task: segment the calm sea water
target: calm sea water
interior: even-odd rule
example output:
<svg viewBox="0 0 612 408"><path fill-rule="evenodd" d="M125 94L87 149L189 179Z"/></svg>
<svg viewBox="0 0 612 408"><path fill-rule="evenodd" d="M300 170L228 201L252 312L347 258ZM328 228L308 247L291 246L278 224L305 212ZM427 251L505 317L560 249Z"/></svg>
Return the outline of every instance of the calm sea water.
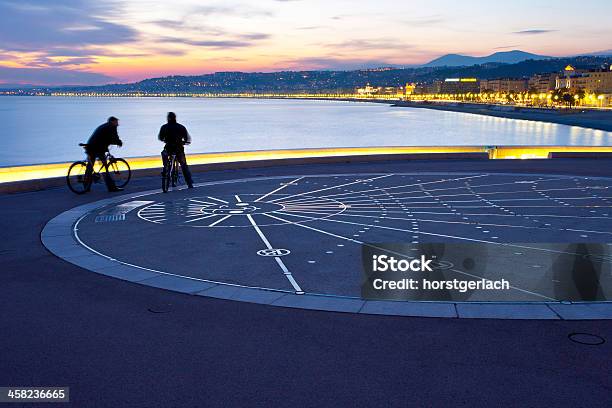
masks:
<svg viewBox="0 0 612 408"><path fill-rule="evenodd" d="M498 118L452 112L396 107L380 104L325 101L166 98L73 98L51 97L0 97L0 115L2 148L0 152L0 166L70 161L80 159L83 155L78 143L86 141L94 128L113 115L120 118L119 132L125 147L115 150L116 155L129 157L158 154L163 146L157 139L157 133L168 111L176 111L179 121L187 127L194 140L187 153L237 151L294 148L439 145L612 145L612 133L569 126Z"/></svg>

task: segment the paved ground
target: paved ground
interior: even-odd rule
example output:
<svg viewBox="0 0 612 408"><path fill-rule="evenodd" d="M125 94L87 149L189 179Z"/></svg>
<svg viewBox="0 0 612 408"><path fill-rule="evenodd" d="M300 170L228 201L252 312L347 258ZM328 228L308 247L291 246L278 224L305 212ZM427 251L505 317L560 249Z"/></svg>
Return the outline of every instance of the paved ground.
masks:
<svg viewBox="0 0 612 408"><path fill-rule="evenodd" d="M4 195L0 198L2 237L2 283L0 287L0 385L70 385L73 406L225 406L229 405L368 406L378 405L463 406L609 406L612 326L611 321L518 321L437 319L371 316L277 308L185 295L129 283L92 273L53 257L40 243L39 232L49 219L71 207L108 197L99 185L95 192L82 198L72 195L65 189L52 189L31 193ZM428 172L495 172L557 174L567 173L593 177L609 177L611 161L550 160L546 161L440 162L383 163L324 166L303 166L197 174L199 182L300 174ZM597 334L608 341L597 347L570 342L568 335L578 332ZM156 188L158 179L140 179L130 186L132 191Z"/></svg>
<svg viewBox="0 0 612 408"><path fill-rule="evenodd" d="M612 300L612 282L609 241L612 237L612 179L594 177L475 172L405 173L358 173L354 174L273 176L204 183L193 189L164 194L157 190L111 202L103 201L98 208L93 208L66 221L65 237L58 237L56 228L51 233L60 243L60 249L54 253L65 258L79 258L80 251L70 253L74 243L86 246L109 259L123 262L116 267L125 271L124 265L132 265L136 281L164 286L162 281L176 285L176 280L143 274L143 268L195 279L183 280L186 292L209 292L210 282L276 291L279 298L283 292L360 298L362 282L362 246L380 249L380 243L403 244L393 254L418 255L429 243L462 243L460 247L441 250L439 280L507 279L513 287L493 294L486 290L471 291L454 300L545 301ZM576 256L571 243L591 243L586 247L592 268L582 265L573 268ZM95 270L114 268L113 261L92 261L90 252L83 252ZM76 221L76 241L72 235L72 224ZM184 242L184 246L168 244Z"/></svg>

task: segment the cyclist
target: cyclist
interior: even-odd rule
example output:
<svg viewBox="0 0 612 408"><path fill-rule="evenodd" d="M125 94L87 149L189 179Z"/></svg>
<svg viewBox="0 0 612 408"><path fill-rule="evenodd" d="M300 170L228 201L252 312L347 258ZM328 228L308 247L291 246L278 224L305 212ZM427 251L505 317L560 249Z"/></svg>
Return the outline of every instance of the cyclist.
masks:
<svg viewBox="0 0 612 408"><path fill-rule="evenodd" d="M97 127L89 139L85 148L90 166L87 167L86 173L87 177L91 176L96 158L99 158L106 170L109 170L107 168L106 153L110 145L115 145L122 146L123 144L118 135L117 128L119 125L119 121L116 117L112 116L108 118L107 122ZM109 172L105 170L104 175L105 183L109 192L123 191L123 188L117 187Z"/></svg>
<svg viewBox="0 0 612 408"><path fill-rule="evenodd" d="M186 128L176 121L176 114L170 111L167 115L167 123L162 126L159 132L158 139L166 144L161 154L164 166L162 174L163 177L170 177L170 175L165 174L166 170L169 166L169 155L175 154L180 165L186 182L189 188L193 188L193 183L192 176L186 161L186 157L184 151L184 145L191 143L191 138Z"/></svg>

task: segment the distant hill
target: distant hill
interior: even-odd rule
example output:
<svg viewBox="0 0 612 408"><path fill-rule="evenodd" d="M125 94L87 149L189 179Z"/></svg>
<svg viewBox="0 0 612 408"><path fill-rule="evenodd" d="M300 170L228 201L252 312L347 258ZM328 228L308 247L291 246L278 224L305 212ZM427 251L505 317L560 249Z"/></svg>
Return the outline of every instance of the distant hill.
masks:
<svg viewBox="0 0 612 408"><path fill-rule="evenodd" d="M496 63L513 64L532 59L533 60L540 60L553 58L546 56L538 55L518 50L511 50L513 51L499 52L483 57L476 57L457 54L448 54L433 60L428 63L423 65L423 67L441 67L445 66L449 67L478 65L490 63Z"/></svg>
<svg viewBox="0 0 612 408"><path fill-rule="evenodd" d="M612 56L612 49L610 50L599 51L582 54L578 54L577 57L578 55L599 56Z"/></svg>
<svg viewBox="0 0 612 408"><path fill-rule="evenodd" d="M18 84L0 83L0 89L3 90L22 89L30 89L40 87L40 86L29 84Z"/></svg>
<svg viewBox="0 0 612 408"><path fill-rule="evenodd" d="M560 72L569 64L582 68L597 68L612 62L612 57L582 56L576 57L541 59L529 59L513 64L491 62L472 66L458 66L371 69L344 71L339 70L264 72L219 72L211 74L188 76L171 76L147 79L139 82L124 84L111 84L100 86L74 87L37 88L36 92L46 92L61 91L78 92L163 94L167 93L206 94L249 93L350 93L357 87L363 86L368 83L374 86L394 86L401 87L410 82L426 83L447 78L472 77L483 79L506 78L527 78L535 74ZM21 89L21 94L31 94L35 90Z"/></svg>

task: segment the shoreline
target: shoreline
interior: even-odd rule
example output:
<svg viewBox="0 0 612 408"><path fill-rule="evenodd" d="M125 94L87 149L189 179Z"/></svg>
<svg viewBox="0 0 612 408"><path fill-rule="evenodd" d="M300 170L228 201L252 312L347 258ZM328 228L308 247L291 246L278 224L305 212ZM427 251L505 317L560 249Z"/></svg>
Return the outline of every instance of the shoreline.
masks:
<svg viewBox="0 0 612 408"><path fill-rule="evenodd" d="M612 132L612 110L598 109L537 108L508 105L484 104L443 101L409 101L397 99L343 97L326 97L313 95L308 97L272 95L249 96L229 94L225 96L220 95L210 96L197 96L198 98L213 99L270 99L293 100L306 100L372 103L387 104L392 107L403 107L429 109L489 116L510 119L535 121L586 128L608 132ZM107 96L94 96L94 98L166 98L169 96L137 95ZM194 96L178 95L169 98L195 98ZM61 97L79 98L84 96L65 96ZM56 95L44 95L51 97L59 97ZM12 95L0 95L1 96L14 96Z"/></svg>
<svg viewBox="0 0 612 408"><path fill-rule="evenodd" d="M540 108L535 108L501 105L490 105L463 103L445 102L425 102L397 101L390 106L399 107L421 108L483 115L511 119L536 121L594 129L608 132L612 132L612 110L608 111L604 110L576 109L567 110Z"/></svg>
<svg viewBox="0 0 612 408"><path fill-rule="evenodd" d="M301 97L296 95L242 95L238 94L216 95L178 95L174 96L144 95L126 95L116 96L104 95L90 96L96 98L170 98L239 99L270 99L293 100L308 100L350 102L375 103L387 104L393 107L399 107L420 108L481 115L512 119L535 121L594 129L608 132L612 132L612 110L596 109L536 108L508 105L484 104L444 101L407 101L399 99L340 97L327 97L314 95ZM51 97L64 97L75 98L86 97L79 95L43 95ZM15 95L0 95L1 96L17 96Z"/></svg>

